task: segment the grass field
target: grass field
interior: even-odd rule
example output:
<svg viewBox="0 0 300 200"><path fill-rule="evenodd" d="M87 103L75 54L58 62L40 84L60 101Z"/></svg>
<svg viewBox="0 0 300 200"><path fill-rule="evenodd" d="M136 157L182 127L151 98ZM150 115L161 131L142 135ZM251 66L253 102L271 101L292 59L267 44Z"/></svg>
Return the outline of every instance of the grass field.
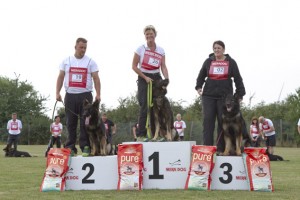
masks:
<svg viewBox="0 0 300 200"><path fill-rule="evenodd" d="M294 148L276 148L275 153L282 156L289 161L279 162L271 162L271 168L275 190L273 193L267 192L233 191L209 191L175 190L154 190L132 191L109 191L105 190L91 191L76 191L54 192L39 192L39 188L42 180L46 165L46 159L44 156L45 146L36 145L32 146L25 146L19 145L18 150L27 151L32 155L37 156L38 157L26 158L6 158L3 153L0 157L0 199L3 200L10 199L14 200L23 199L53 199L57 200L62 199L66 200L71 199L79 199L83 200L90 199L108 199L112 200L117 199L126 199L130 200L135 199L154 199L156 200L175 199L233 199L249 200L260 199L266 200L270 199L274 200L291 199L291 200L300 199L300 195L299 191L300 185L300 149Z"/></svg>

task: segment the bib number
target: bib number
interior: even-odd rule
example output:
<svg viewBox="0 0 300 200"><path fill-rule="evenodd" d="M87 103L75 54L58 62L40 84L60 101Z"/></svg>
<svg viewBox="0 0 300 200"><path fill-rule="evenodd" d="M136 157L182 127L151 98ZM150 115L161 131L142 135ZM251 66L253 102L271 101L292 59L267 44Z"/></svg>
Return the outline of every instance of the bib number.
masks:
<svg viewBox="0 0 300 200"><path fill-rule="evenodd" d="M159 69L159 68L161 65L161 61L163 56L162 55L152 51L146 50L144 54L144 56L142 64L142 68L149 70L154 70Z"/></svg>
<svg viewBox="0 0 300 200"><path fill-rule="evenodd" d="M71 67L70 66L69 77L69 87L73 87L86 88L87 82L87 68Z"/></svg>

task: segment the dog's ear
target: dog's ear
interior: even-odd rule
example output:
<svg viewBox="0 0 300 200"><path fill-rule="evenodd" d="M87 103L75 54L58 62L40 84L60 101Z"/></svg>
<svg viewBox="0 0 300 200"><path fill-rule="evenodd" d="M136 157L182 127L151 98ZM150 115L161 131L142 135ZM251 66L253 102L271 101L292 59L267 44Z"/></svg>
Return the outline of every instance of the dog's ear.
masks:
<svg viewBox="0 0 300 200"><path fill-rule="evenodd" d="M99 100L95 100L93 104L94 107L99 108L99 104L100 104Z"/></svg>
<svg viewBox="0 0 300 200"><path fill-rule="evenodd" d="M163 79L165 80L160 80L159 83L159 88L166 87L167 87L169 83L169 79Z"/></svg>
<svg viewBox="0 0 300 200"><path fill-rule="evenodd" d="M83 104L83 106L87 106L89 103L90 102L86 99L84 99Z"/></svg>
<svg viewBox="0 0 300 200"><path fill-rule="evenodd" d="M162 81L162 86L163 86L167 87L169 83L169 79L168 78L163 80Z"/></svg>
<svg viewBox="0 0 300 200"><path fill-rule="evenodd" d="M242 99L242 97L240 97L237 93L233 93L235 94L233 95L236 100Z"/></svg>

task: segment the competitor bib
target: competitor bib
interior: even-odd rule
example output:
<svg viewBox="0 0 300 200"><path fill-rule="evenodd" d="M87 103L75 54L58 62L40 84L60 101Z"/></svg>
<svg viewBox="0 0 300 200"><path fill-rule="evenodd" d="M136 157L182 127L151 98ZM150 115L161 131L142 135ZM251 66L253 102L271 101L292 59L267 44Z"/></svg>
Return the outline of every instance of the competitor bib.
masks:
<svg viewBox="0 0 300 200"><path fill-rule="evenodd" d="M175 128L178 129L182 129L182 122L180 122L176 121L175 124Z"/></svg>
<svg viewBox="0 0 300 200"><path fill-rule="evenodd" d="M52 130L52 132L54 132L58 133L60 130L60 129L59 125L53 125Z"/></svg>
<svg viewBox="0 0 300 200"><path fill-rule="evenodd" d="M18 130L18 122L11 122L11 130Z"/></svg>
<svg viewBox="0 0 300 200"><path fill-rule="evenodd" d="M160 54L153 51L146 50L144 54L144 56L141 67L148 70L154 70L159 69L159 68L161 65L161 61L163 56Z"/></svg>
<svg viewBox="0 0 300 200"><path fill-rule="evenodd" d="M258 134L258 130L256 126L251 126L251 134Z"/></svg>
<svg viewBox="0 0 300 200"><path fill-rule="evenodd" d="M263 130L267 130L271 128L270 127L267 121L266 121L262 123L262 128Z"/></svg>
<svg viewBox="0 0 300 200"><path fill-rule="evenodd" d="M212 61L210 66L209 73L208 77L214 80L224 80L228 79L228 75L229 61Z"/></svg>
<svg viewBox="0 0 300 200"><path fill-rule="evenodd" d="M69 87L73 87L86 88L87 82L87 68L71 67L70 66L69 75Z"/></svg>

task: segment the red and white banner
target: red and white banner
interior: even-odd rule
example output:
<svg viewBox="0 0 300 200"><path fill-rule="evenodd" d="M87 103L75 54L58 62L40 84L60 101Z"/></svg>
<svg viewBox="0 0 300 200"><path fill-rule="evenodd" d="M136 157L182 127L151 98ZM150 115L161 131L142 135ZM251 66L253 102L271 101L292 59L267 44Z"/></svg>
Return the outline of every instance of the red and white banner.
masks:
<svg viewBox="0 0 300 200"><path fill-rule="evenodd" d="M211 182L211 173L214 167L214 158L216 150L216 146L209 146L195 145L193 146L192 147L192 158L188 175L185 187L185 189L206 190L210 190Z"/></svg>
<svg viewBox="0 0 300 200"><path fill-rule="evenodd" d="M119 145L118 146L118 173L119 177L117 190L141 190L143 185L143 145L141 144L121 144Z"/></svg>

